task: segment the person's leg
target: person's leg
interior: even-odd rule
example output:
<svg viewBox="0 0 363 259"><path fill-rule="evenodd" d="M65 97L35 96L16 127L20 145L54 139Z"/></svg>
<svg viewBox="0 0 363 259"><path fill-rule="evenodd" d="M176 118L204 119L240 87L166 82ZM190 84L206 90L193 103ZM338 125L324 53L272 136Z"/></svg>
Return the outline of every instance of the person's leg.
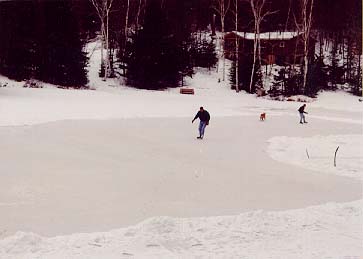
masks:
<svg viewBox="0 0 363 259"><path fill-rule="evenodd" d="M204 122L200 121L199 126L198 130L199 128L199 137L202 137L203 127L203 123Z"/></svg>
<svg viewBox="0 0 363 259"><path fill-rule="evenodd" d="M203 138L206 126L207 125L206 122L201 123L203 124L201 132L201 138Z"/></svg>
<svg viewBox="0 0 363 259"><path fill-rule="evenodd" d="M300 115L300 122L302 125L303 121L303 115L304 117L303 113L299 113Z"/></svg>

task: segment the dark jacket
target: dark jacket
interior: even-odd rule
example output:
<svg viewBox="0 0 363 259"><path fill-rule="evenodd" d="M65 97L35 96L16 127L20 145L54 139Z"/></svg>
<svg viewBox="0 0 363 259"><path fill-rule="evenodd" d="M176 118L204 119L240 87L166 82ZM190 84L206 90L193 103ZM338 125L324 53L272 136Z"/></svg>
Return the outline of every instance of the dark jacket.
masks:
<svg viewBox="0 0 363 259"><path fill-rule="evenodd" d="M304 105L302 106L298 109L299 113L307 113L304 111L305 107Z"/></svg>
<svg viewBox="0 0 363 259"><path fill-rule="evenodd" d="M195 116L193 120L193 121L198 118L202 121L205 122L209 122L210 118L210 114L205 110L201 111L203 112L199 111L198 112Z"/></svg>

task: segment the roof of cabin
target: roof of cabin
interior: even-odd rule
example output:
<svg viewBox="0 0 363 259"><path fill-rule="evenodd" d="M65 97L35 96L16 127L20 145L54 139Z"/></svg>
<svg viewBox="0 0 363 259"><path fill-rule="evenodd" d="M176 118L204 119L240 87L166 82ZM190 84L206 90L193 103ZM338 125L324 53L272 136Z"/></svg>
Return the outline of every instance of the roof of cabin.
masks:
<svg viewBox="0 0 363 259"><path fill-rule="evenodd" d="M293 38L297 36L302 34L302 32L263 32L265 33L260 33L260 39L263 40L288 40ZM255 33L249 32L239 32L233 31L229 33L237 34L240 37L249 40L253 40L255 36Z"/></svg>

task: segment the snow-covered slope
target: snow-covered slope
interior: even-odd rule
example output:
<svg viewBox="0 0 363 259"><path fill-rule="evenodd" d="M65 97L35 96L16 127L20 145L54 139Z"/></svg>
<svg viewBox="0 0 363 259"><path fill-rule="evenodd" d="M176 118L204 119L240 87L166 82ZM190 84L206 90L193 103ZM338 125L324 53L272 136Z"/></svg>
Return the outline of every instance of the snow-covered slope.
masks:
<svg viewBox="0 0 363 259"><path fill-rule="evenodd" d="M218 83L217 74L207 71L200 71L188 82L189 86L195 88L195 96L180 95L178 89L173 89L166 91L155 91L137 90L125 87L100 86L99 90L65 90L52 87L47 87L40 89L24 89L19 84L2 77L0 81L8 82L8 87L0 87L0 125L4 126L11 125L27 125L59 120L74 119L100 119L146 117L191 117L199 106L204 106L215 116L241 116L246 115L257 116L262 112L266 112L270 116L287 115L296 116L299 103L293 102L278 102L255 97L256 96L231 91L224 83ZM361 113L363 108L357 97L341 92L334 93L322 93L316 101L308 104L307 108L311 115L321 119L340 121L345 121L353 123L362 123ZM348 116L343 112L353 112L352 116ZM341 112L333 112L334 109Z"/></svg>

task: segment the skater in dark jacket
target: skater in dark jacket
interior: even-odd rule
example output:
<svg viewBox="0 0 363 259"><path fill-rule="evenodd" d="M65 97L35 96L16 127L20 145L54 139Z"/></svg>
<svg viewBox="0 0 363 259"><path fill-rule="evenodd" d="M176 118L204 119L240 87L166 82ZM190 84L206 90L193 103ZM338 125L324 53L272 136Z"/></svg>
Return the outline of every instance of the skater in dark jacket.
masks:
<svg viewBox="0 0 363 259"><path fill-rule="evenodd" d="M200 109L192 121L192 123L198 118L200 119L199 128L199 137L196 138L200 139L203 139L206 126L209 125L210 115L208 112L209 111L204 110L203 107L200 107Z"/></svg>
<svg viewBox="0 0 363 259"><path fill-rule="evenodd" d="M303 114L308 114L308 113L304 111L304 110L306 106L306 104L305 104L298 109L300 116L300 122L301 124L306 123L307 123L305 120L305 115Z"/></svg>

